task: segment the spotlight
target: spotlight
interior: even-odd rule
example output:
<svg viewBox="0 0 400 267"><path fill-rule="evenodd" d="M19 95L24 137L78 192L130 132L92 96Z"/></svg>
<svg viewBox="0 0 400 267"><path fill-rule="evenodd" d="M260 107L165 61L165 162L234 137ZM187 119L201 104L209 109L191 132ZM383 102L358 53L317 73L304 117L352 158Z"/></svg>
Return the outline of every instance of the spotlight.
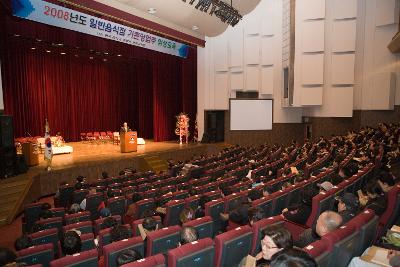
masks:
<svg viewBox="0 0 400 267"><path fill-rule="evenodd" d="M63 55L67 54L64 52L59 53L62 55Z"/></svg>
<svg viewBox="0 0 400 267"><path fill-rule="evenodd" d="M116 56L120 57L123 55L119 54Z"/></svg>
<svg viewBox="0 0 400 267"><path fill-rule="evenodd" d="M147 10L149 14L155 14L157 12L156 8L149 7L151 8L147 8L149 9Z"/></svg>
<svg viewBox="0 0 400 267"><path fill-rule="evenodd" d="M31 50L35 50L36 48L35 47L31 47Z"/></svg>
<svg viewBox="0 0 400 267"><path fill-rule="evenodd" d="M92 55L91 57L88 58L92 60L93 60L93 59Z"/></svg>
<svg viewBox="0 0 400 267"><path fill-rule="evenodd" d="M51 53L51 51L50 50L46 50L47 53Z"/></svg>

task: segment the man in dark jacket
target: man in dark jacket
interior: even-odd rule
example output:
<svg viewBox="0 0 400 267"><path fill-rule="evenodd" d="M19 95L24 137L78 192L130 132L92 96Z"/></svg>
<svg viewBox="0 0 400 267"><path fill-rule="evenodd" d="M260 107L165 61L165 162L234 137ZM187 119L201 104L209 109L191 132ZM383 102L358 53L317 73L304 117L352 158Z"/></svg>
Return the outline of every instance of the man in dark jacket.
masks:
<svg viewBox="0 0 400 267"><path fill-rule="evenodd" d="M359 211L359 201L357 197L354 194L350 193L346 193L342 196L338 198L338 213L342 216L343 222L344 223L348 222L350 220L356 216Z"/></svg>

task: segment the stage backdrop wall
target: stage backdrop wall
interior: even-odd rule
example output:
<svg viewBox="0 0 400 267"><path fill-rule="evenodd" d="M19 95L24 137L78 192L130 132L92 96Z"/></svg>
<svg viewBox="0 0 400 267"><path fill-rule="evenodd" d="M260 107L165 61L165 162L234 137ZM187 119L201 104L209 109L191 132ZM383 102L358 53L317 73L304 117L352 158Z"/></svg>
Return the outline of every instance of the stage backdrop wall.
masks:
<svg viewBox="0 0 400 267"><path fill-rule="evenodd" d="M118 130L123 121L127 121L138 133L140 137L151 138L157 141L175 140L175 116L182 111L187 112L191 119L191 127L193 131L197 105L196 70L197 62L196 48L190 48L189 57L184 59L124 44L11 17L9 11L2 9L0 21L3 29L0 42L5 114L14 115L15 136L38 135L44 135L44 119L48 118L53 135L58 131L69 141L79 140L80 132L111 130Z"/></svg>

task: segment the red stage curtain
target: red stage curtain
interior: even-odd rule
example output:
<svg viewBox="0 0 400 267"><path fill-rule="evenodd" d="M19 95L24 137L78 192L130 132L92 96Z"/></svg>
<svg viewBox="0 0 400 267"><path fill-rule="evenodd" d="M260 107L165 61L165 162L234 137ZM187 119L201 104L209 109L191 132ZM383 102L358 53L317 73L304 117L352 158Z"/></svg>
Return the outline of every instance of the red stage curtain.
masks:
<svg viewBox="0 0 400 267"><path fill-rule="evenodd" d="M197 105L196 67L197 61L196 48L190 48L189 59L183 59L141 48L82 34L29 21L21 20L2 14L1 22L4 30L0 42L5 114L14 115L15 136L25 136L27 131L33 135L44 135L44 118L48 118L53 135L58 131L69 141L78 141L80 132L108 130L118 130L123 121L127 121L133 129L138 130L139 137L152 138L156 141L172 140L178 138L174 135L175 123L175 115L182 111L187 112L191 119L191 132L193 132ZM63 43L62 47L51 44ZM47 48L52 53L46 53ZM20 36L14 37L15 32ZM65 51L67 55L60 55Z"/></svg>

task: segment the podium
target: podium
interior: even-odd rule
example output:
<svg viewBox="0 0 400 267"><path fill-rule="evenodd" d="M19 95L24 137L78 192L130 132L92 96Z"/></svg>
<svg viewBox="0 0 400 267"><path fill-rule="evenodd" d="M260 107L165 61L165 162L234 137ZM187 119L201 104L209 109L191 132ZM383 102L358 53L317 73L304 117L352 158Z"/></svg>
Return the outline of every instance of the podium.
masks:
<svg viewBox="0 0 400 267"><path fill-rule="evenodd" d="M29 166L34 166L39 164L39 160L38 145L35 143L28 142L22 144L22 152L25 158L26 164Z"/></svg>
<svg viewBox="0 0 400 267"><path fill-rule="evenodd" d="M121 132L120 135L120 143L121 153L137 152L137 132L135 131L130 131L128 132Z"/></svg>

